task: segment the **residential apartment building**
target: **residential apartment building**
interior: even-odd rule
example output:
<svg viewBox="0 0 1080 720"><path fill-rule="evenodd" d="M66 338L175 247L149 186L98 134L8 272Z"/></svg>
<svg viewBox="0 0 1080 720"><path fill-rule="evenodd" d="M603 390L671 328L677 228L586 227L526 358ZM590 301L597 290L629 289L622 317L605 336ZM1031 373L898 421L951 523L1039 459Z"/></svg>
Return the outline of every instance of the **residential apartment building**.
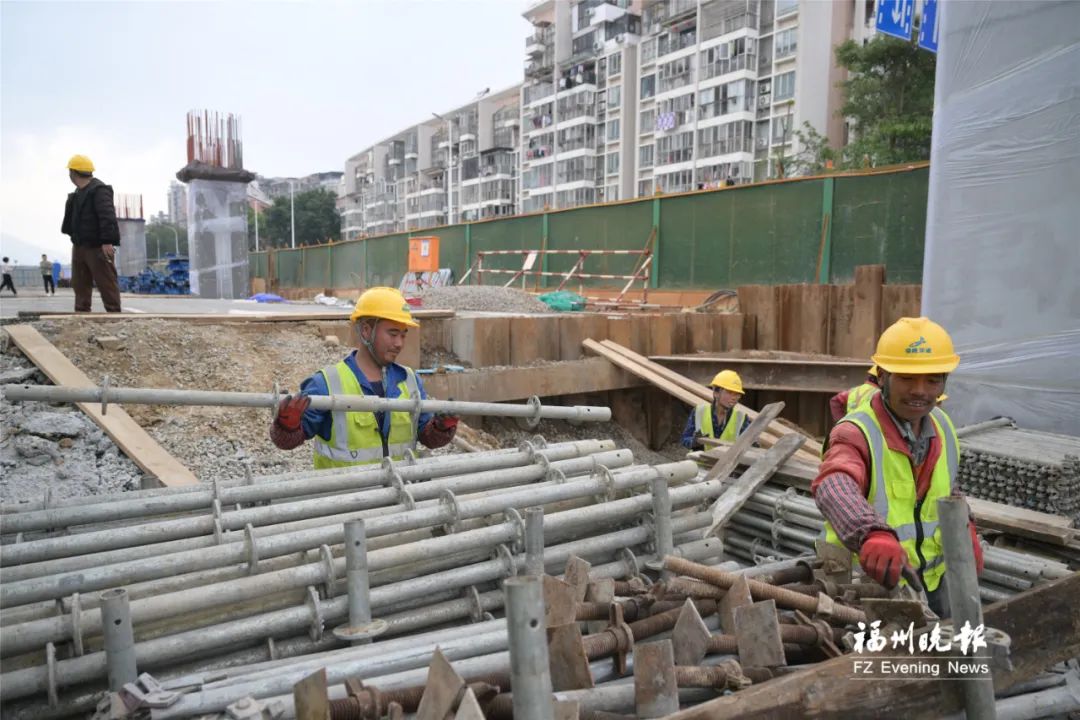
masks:
<svg viewBox="0 0 1080 720"><path fill-rule="evenodd" d="M448 224L516 214L517 205L520 133L520 85L495 93L485 93L472 102L408 128L352 156L346 161L343 191L338 203L342 216L342 238L418 230Z"/></svg>
<svg viewBox="0 0 1080 720"><path fill-rule="evenodd" d="M257 176L255 181L266 196L271 200L281 197L289 197L291 192L304 192L316 189L322 189L336 196L338 195L344 173L340 171L329 171L313 173L303 177L278 177L268 178L261 176Z"/></svg>
<svg viewBox="0 0 1080 720"><path fill-rule="evenodd" d="M875 0L534 0L522 14L533 26L526 40L523 84L480 99L405 130L348 159L340 205L343 215L343 237L421 229L451 223L677 192L753 182L791 174L793 159L802 151L797 133L807 122L836 148L848 141L844 119L837 114L843 97L837 85L846 75L834 60L834 47L849 38L864 42L874 35Z"/></svg>
<svg viewBox="0 0 1080 720"><path fill-rule="evenodd" d="M167 211L169 222L181 226L186 226L187 222L187 189L186 185L175 180L170 182L168 193Z"/></svg>

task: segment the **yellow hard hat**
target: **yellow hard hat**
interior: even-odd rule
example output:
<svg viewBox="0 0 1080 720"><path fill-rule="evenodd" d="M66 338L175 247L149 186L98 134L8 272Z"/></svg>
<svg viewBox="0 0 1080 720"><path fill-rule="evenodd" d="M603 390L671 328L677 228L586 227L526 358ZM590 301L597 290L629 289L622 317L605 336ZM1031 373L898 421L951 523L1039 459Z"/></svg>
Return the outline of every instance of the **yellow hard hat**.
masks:
<svg viewBox="0 0 1080 720"><path fill-rule="evenodd" d="M367 290L361 294L350 317L350 321L355 322L362 318L374 318L388 320L404 324L409 327L419 327L418 323L412 317L411 308L399 290L387 287L375 287Z"/></svg>
<svg viewBox="0 0 1080 720"><path fill-rule="evenodd" d="M76 154L71 157L66 168L82 173L92 173L95 169L93 162L86 155Z"/></svg>
<svg viewBox="0 0 1080 720"><path fill-rule="evenodd" d="M874 377L878 377L879 376L878 369L876 365L869 367L868 374Z"/></svg>
<svg viewBox="0 0 1080 720"><path fill-rule="evenodd" d="M891 373L920 374L942 374L952 372L958 366L960 358L955 352L951 338L946 330L938 324L925 317L913 318L904 317L898 320L883 332L877 343L877 351L871 358L875 365Z"/></svg>
<svg viewBox="0 0 1080 720"><path fill-rule="evenodd" d="M739 394L743 394L744 390L740 376L734 370L723 370L714 377L711 383L711 387L718 387Z"/></svg>

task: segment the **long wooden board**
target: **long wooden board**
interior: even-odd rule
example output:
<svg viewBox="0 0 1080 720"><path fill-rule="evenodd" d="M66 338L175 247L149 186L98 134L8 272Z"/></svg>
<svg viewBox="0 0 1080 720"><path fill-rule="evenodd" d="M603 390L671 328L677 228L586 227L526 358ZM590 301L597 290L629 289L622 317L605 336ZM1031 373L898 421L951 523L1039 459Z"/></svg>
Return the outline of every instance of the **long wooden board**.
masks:
<svg viewBox="0 0 1080 720"><path fill-rule="evenodd" d="M108 407L107 414L102 414L100 404L79 403L78 407L85 413L146 473L165 486L191 485L199 482L193 473L163 448L119 406ZM33 327L29 325L9 325L4 328L21 351L57 386L80 387L95 387L94 383L65 356Z"/></svg>
<svg viewBox="0 0 1080 720"><path fill-rule="evenodd" d="M346 308L334 312L320 311L291 313L266 311L253 309L240 311L233 313L134 313L128 312L114 313L98 312L73 314L61 311L44 311L25 314L28 318L41 317L55 320L74 319L94 321L147 320L172 320L198 324L215 324L225 322L294 322L348 320L349 313ZM419 320L456 317L455 310L434 309L417 309L412 312L413 317Z"/></svg>
<svg viewBox="0 0 1080 720"><path fill-rule="evenodd" d="M708 388L625 348L609 341L599 343L591 339L583 342L583 346L588 350L656 385L686 404L693 406L699 403L711 401L712 393ZM763 446L772 446L780 437L799 432L774 420L762 434L759 440ZM820 445L808 437L804 436L804 447L795 454L797 458L808 461L820 454ZM757 412L742 405L737 406L752 419L757 418Z"/></svg>
<svg viewBox="0 0 1080 720"><path fill-rule="evenodd" d="M420 375L425 391L432 397L462 401L501 402L525 400L534 395L544 397L603 392L642 386L641 380L600 357L581 360L567 361L532 367L486 368L471 372Z"/></svg>

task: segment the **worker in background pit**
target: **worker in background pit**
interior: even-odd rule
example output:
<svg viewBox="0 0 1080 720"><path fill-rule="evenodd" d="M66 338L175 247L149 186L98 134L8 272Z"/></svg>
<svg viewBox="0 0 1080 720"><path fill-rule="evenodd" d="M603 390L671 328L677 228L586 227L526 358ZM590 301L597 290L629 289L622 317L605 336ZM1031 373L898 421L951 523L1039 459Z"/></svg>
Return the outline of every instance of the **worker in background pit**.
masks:
<svg viewBox="0 0 1080 720"><path fill-rule="evenodd" d="M398 290L384 287L367 289L360 297L350 317L352 334L356 349L339 363L321 370L303 381L299 394L284 398L269 432L276 447L288 450L299 446L309 439L313 441L315 469L361 465L379 462L385 457L400 459L419 442L432 449L447 445L455 435L458 417L420 413L415 428L409 412L356 412L315 410L310 407L309 395L371 395L388 398L426 398L422 383L413 370L394 362L404 346L408 329L418 327L404 298Z"/></svg>
<svg viewBox="0 0 1080 720"><path fill-rule="evenodd" d="M832 422L836 423L847 414L851 412L859 405L870 398L879 389L878 380L878 366L871 366L863 383L848 390L839 393L830 398L829 405Z"/></svg>
<svg viewBox="0 0 1080 720"><path fill-rule="evenodd" d="M949 606L944 581L945 568L938 522L937 499L960 494L957 476L960 448L952 420L935 404L945 388L947 376L960 364L950 336L941 326L923 317L900 319L881 334L873 360L879 370L880 390L842 419L830 433L819 474L810 487L816 503L825 518L826 540L851 550L866 574L889 589L905 581L901 575L917 575L927 594L931 609L941 616L947 615ZM983 553L974 525L970 522L970 535L978 571L982 571Z"/></svg>
<svg viewBox="0 0 1080 720"><path fill-rule="evenodd" d="M732 443L750 424L750 418L741 410L736 407L744 393L741 379L735 371L723 370L715 376L711 383L713 394L713 403L701 403L691 412L681 438L682 445L692 450L704 448L701 437L714 438Z"/></svg>

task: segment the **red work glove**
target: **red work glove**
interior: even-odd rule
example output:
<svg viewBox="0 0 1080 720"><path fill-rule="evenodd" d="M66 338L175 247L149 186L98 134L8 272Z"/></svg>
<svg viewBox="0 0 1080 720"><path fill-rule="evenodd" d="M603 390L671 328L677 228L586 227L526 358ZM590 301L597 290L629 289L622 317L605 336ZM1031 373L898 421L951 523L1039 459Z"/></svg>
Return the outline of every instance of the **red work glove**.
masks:
<svg viewBox="0 0 1080 720"><path fill-rule="evenodd" d="M451 415L438 414L434 416L432 422L436 430L446 433L455 430L459 422L459 418Z"/></svg>
<svg viewBox="0 0 1080 720"><path fill-rule="evenodd" d="M977 574L981 574L984 567L984 558L983 549L976 530L974 523L969 523L969 527L970 531Z"/></svg>
<svg viewBox="0 0 1080 720"><path fill-rule="evenodd" d="M876 530L868 534L862 544L859 555L859 563L866 574L877 582L890 589L896 586L900 579L902 570L908 563L907 553L893 534L882 530Z"/></svg>
<svg viewBox="0 0 1080 720"><path fill-rule="evenodd" d="M278 410L278 414L275 423L285 430L292 432L300 429L302 416L310 404L310 398L303 395L290 395L281 400Z"/></svg>

